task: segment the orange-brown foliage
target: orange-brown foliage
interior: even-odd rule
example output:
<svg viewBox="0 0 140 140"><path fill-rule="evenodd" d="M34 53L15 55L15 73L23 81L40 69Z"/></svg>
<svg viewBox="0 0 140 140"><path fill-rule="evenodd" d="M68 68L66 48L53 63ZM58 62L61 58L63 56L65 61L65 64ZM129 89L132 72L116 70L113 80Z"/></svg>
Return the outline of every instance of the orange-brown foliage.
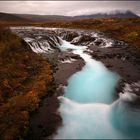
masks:
<svg viewBox="0 0 140 140"><path fill-rule="evenodd" d="M13 34L7 29L0 28L0 139L11 140L22 137L22 136L26 135L28 129L30 113L36 110L39 106L40 98L46 95L47 91L51 85L53 79L51 67L46 59L32 52L27 44L20 38Z"/></svg>

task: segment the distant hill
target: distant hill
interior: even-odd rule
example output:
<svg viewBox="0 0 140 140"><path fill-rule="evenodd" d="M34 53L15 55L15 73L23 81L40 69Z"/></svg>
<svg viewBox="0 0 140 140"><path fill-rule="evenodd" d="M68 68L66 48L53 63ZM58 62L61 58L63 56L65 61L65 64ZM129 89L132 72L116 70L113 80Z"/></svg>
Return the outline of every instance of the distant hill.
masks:
<svg viewBox="0 0 140 140"><path fill-rule="evenodd" d="M23 18L19 16L13 15L15 14L4 13L0 12L0 22L26 22L30 20L28 20Z"/></svg>
<svg viewBox="0 0 140 140"><path fill-rule="evenodd" d="M88 19L95 18L93 19L97 18L95 19L100 18L139 18L139 16L134 13L130 11L123 12L119 11L118 11L114 13L105 14L107 13L100 13L88 15L82 15L73 17L76 19Z"/></svg>
<svg viewBox="0 0 140 140"><path fill-rule="evenodd" d="M26 18L24 19L30 20L35 22L39 22L54 21L59 21L68 20L72 20L72 17L67 16L55 15L39 15L25 14L16 14L14 15L18 16L22 18Z"/></svg>
<svg viewBox="0 0 140 140"><path fill-rule="evenodd" d="M53 15L40 15L24 14L14 14L0 13L0 21L11 21L16 22L14 21L18 22L16 21L25 22L30 22L28 21L37 22L44 22L61 21L67 21L83 19L90 19L107 18L139 18L139 16L134 13L130 11L123 12L117 11L119 12L113 12L108 14L106 13L100 13L88 15L73 16L69 16Z"/></svg>
<svg viewBox="0 0 140 140"><path fill-rule="evenodd" d="M117 12L108 14L104 13L100 13L88 15L72 16L68 16L52 15L33 15L29 14L31 15L25 14L16 14L16 16L18 16L22 18L26 18L26 19L38 22L54 21L61 21L65 20L67 21L71 20L84 19L90 19L105 18L139 18L139 16L134 13L130 11L123 12L119 11Z"/></svg>

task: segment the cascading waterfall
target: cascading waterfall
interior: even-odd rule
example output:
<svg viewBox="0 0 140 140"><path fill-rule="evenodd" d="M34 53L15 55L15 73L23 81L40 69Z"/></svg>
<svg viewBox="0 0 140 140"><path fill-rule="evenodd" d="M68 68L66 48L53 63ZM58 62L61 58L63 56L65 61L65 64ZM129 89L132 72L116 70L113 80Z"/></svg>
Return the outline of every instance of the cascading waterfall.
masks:
<svg viewBox="0 0 140 140"><path fill-rule="evenodd" d="M119 75L110 71L100 62L93 59L89 54L85 53L89 49L82 44L86 45L95 44L99 43L99 39L103 39L100 47L108 47L112 46L113 41L104 37L100 38L98 34L93 33L91 38L88 33L86 37L86 44L85 43L85 39L83 42L79 42L83 39L82 33L77 34L73 33L73 38L71 41L71 45L69 42L65 41L53 34L52 35L44 33L47 37L42 39L42 35L40 38L39 34L33 38L29 36L25 36L28 35L22 31L26 29L28 31L32 30L32 27L27 27L22 29L19 28L16 32L21 35L24 39L30 46L33 51L37 53L47 53L53 51L54 48L58 48L65 53L69 50L72 50L72 53L77 54L85 61L85 65L82 70L72 75L68 81L68 85L65 89L64 96L57 97L60 101L60 105L59 112L62 118L62 126L57 130L57 134L52 137L55 139L106 139L121 139L128 138L132 139L136 138L140 138L140 108L134 105L135 100L138 100L139 97L131 91L124 89L124 94L120 93L118 100L115 97L115 88L119 79L120 79ZM58 30L59 33L62 38L68 38L65 31L63 34L62 31ZM43 28L37 28L40 30L48 30ZM73 45L74 44L83 45L81 46L77 46ZM88 40L93 39L92 42ZM55 29L52 30L55 31Z"/></svg>

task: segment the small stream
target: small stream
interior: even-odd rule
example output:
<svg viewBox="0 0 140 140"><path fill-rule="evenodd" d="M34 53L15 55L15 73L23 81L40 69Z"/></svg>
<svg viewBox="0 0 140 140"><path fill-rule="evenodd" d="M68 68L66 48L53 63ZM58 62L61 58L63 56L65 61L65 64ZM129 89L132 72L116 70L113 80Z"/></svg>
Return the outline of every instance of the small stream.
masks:
<svg viewBox="0 0 140 140"><path fill-rule="evenodd" d="M93 42L84 42L80 45L75 45L68 42L61 38L51 34L46 34L46 30L43 35L38 35L32 34L29 30L30 28L24 33L24 27L21 31L19 30L16 31L30 46L33 51L37 53L50 53L54 51L54 48L59 48L63 53L67 53L71 51L72 53L80 56L84 60L85 64L81 71L76 72L69 78L67 87L65 87L64 95L59 97L58 98L60 102L60 106L58 111L62 118L62 126L57 129L57 134L53 135L54 139L112 139L128 139L140 138L140 110L137 106L133 106L133 102L138 98L137 95L132 93L128 86L125 87L123 93L119 93L119 98L116 97L116 89L120 76L116 73L110 71L105 67L103 63L94 59L90 55L90 50L88 47L89 44L94 44L97 39L99 44L101 37L96 34L95 33L91 34ZM102 40L101 47L109 47L113 44L113 40L108 39L104 38ZM71 42L77 41L81 36L81 32L79 37L75 37ZM83 45L87 43L88 45ZM34 38L31 37L34 35Z"/></svg>

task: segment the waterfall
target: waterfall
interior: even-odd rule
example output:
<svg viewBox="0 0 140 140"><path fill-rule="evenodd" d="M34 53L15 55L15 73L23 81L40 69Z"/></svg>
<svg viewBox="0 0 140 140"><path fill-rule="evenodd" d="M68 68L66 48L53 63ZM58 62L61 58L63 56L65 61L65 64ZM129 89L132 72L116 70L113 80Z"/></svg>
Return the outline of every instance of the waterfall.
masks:
<svg viewBox="0 0 140 140"><path fill-rule="evenodd" d="M60 102L60 106L58 111L62 118L62 126L58 127L57 134L53 135L53 139L131 139L140 138L140 108L137 104L140 100L139 96L133 93L131 86L135 86L139 88L140 83L132 83L132 85L126 84L123 90L123 93L119 93L119 98L115 98L116 91L115 89L120 78L118 74L110 71L105 67L103 63L94 59L90 55L90 51L89 47L91 46L103 48L107 47L122 46L126 45L124 42L120 41L113 40L104 36L103 34L95 32L85 32L72 30L57 29L53 28L53 29L38 27L25 27L21 28L13 28L13 31L23 38L30 46L32 50L36 53L50 53L54 51L54 49L58 49L65 53L71 52L78 55L85 61L85 65L81 71L75 73L69 78L67 88L66 86L64 96L57 97Z"/></svg>

